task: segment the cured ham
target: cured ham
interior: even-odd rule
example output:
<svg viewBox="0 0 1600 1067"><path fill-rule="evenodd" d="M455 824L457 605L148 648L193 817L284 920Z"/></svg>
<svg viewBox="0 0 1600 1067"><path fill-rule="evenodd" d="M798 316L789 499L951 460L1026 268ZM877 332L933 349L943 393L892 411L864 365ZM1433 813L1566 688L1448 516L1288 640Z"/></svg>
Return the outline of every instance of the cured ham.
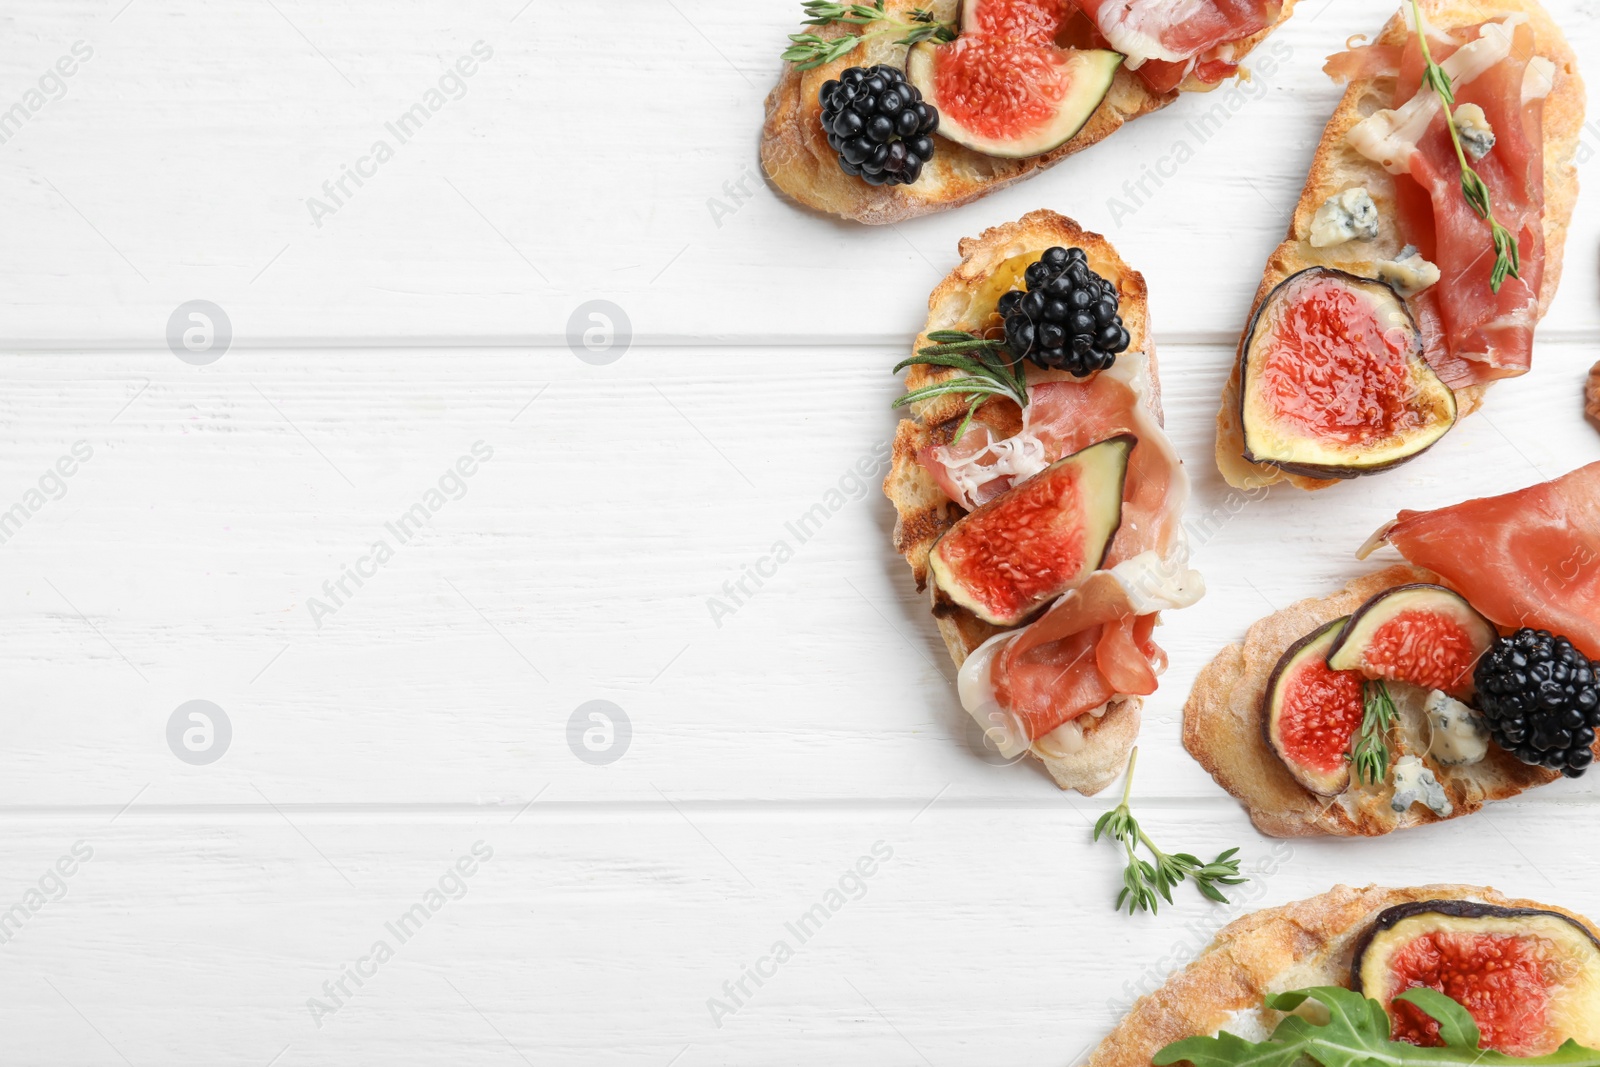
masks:
<svg viewBox="0 0 1600 1067"><path fill-rule="evenodd" d="M1330 78L1341 83L1370 80L1385 77L1397 77L1405 50L1403 45L1372 44L1349 45L1345 50L1328 57L1323 69Z"/></svg>
<svg viewBox="0 0 1600 1067"><path fill-rule="evenodd" d="M1178 520L1188 496L1188 481L1177 454L1145 404L1135 383L1146 374L1147 361L1137 354L1127 354L1114 367L1087 380L1042 380L1033 382L1021 432L998 440L989 428L975 422L958 443L925 449L919 459L949 497L967 510L973 510L1064 457L1122 433L1130 433L1139 440L1130 458L1122 522L1105 565L1112 566L1147 550L1167 554L1179 532Z"/></svg>
<svg viewBox="0 0 1600 1067"><path fill-rule="evenodd" d="M1237 72L1232 46L1268 28L1276 19L1282 4L1276 0L1075 0L1113 49L1126 55L1128 69L1136 71L1153 92L1164 93L1176 88L1192 75L1204 84L1215 84Z"/></svg>
<svg viewBox="0 0 1600 1067"><path fill-rule="evenodd" d="M1587 656L1600 659L1600 461L1548 482L1502 496L1471 500L1458 505L1426 512L1404 511L1374 539L1388 541L1413 564L1436 572L1485 616L1502 628L1536 627L1566 636Z"/></svg>
<svg viewBox="0 0 1600 1067"><path fill-rule="evenodd" d="M1520 277L1507 277L1497 294L1490 283L1496 259L1491 228L1463 196L1460 164L1437 93L1421 84L1424 68L1420 43L1412 33L1399 57L1394 105L1360 122L1349 134L1350 145L1395 175L1397 212L1401 237L1441 270L1440 281L1411 301L1429 343L1428 359L1447 386L1458 388L1525 373L1530 365L1544 263L1543 99L1551 89L1553 67L1535 54L1536 37L1524 14L1442 35L1430 31L1429 50L1453 81L1458 104L1480 106L1495 137L1492 149L1472 165L1488 187L1495 217L1514 237L1520 250ZM1332 73L1362 76L1393 60L1392 52L1384 48L1330 59Z"/></svg>
<svg viewBox="0 0 1600 1067"><path fill-rule="evenodd" d="M987 502L1061 458L1124 432L1136 436L1124 488L1123 519L1100 571L1061 598L1030 626L1000 634L973 652L961 669L962 704L982 722L999 713L1020 727L1028 742L1037 742L1086 713L1101 712L1116 697L1149 695L1166 665L1165 653L1151 639L1158 611L1190 605L1204 592L1201 578L1189 568L1181 516L1190 488L1179 458L1149 410L1138 384L1147 377L1147 362L1141 354L1128 353L1111 369L1086 380L1044 379L1033 382L1021 431L1003 439L976 422L959 443L924 450L920 460L951 498L969 510Z"/></svg>
<svg viewBox="0 0 1600 1067"><path fill-rule="evenodd" d="M997 649L989 671L995 703L1021 720L1031 741L1040 739L1068 721L1108 703L1118 695L1148 695L1156 691L1158 673L1165 668L1165 654L1152 640L1155 614L1138 615L1114 574L1100 571L1083 586L1062 598L1042 619L1012 636Z"/></svg>

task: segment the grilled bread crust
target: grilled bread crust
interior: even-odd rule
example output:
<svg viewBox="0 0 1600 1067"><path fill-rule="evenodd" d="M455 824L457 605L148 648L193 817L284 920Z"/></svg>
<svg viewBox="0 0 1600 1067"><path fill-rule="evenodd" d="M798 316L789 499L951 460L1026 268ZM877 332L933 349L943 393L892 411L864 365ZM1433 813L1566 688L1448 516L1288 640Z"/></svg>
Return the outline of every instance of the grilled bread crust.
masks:
<svg viewBox="0 0 1600 1067"><path fill-rule="evenodd" d="M1438 884L1407 888L1355 887L1338 886L1319 896L1250 914L1227 925L1197 958L1157 990L1137 1001L1131 1011L1089 1058L1086 1067L1148 1067L1154 1055L1170 1043L1194 1036L1211 1035L1230 1024L1233 1013L1261 1008L1264 994L1318 986L1347 986L1356 943L1380 912L1395 905L1432 900L1464 900L1507 907L1552 910L1595 932L1595 925L1574 912L1529 900L1509 899L1491 888L1466 885Z"/></svg>
<svg viewBox="0 0 1600 1067"><path fill-rule="evenodd" d="M1585 396L1585 414L1591 424L1600 430L1600 362L1597 362L1590 370L1586 385Z"/></svg>

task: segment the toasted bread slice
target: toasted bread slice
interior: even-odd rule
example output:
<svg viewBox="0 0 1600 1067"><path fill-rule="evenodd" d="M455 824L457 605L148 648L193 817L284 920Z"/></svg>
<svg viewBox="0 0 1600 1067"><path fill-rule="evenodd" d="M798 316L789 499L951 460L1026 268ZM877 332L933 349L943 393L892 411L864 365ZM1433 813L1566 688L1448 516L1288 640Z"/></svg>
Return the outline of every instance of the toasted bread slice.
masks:
<svg viewBox="0 0 1600 1067"><path fill-rule="evenodd" d="M787 64L768 98L760 154L765 172L776 187L807 207L869 224L888 224L962 205L1041 171L1111 135L1126 122L1169 105L1190 85L1159 95L1153 94L1135 72L1119 68L1107 97L1076 136L1047 154L1020 159L1005 159L982 155L936 135L937 150L917 182L908 186L874 186L843 173L820 125L820 86L849 67L882 64L903 67L907 50L885 36L866 40L846 57L803 73ZM958 17L959 0L888 0L886 11L892 16L907 17L914 8L929 10L942 22ZM1234 46L1234 55L1242 58L1291 15L1296 0L1285 0L1276 24ZM845 32L836 26L815 31L827 38ZM1193 83L1194 90L1212 88Z"/></svg>
<svg viewBox="0 0 1600 1067"><path fill-rule="evenodd" d="M1143 276L1128 266L1103 236L1086 231L1073 220L1043 209L960 242L961 264L931 293L929 316L914 348L928 346L928 333L960 327L994 269L1012 257L1056 246L1084 248L1091 268L1118 286L1122 321L1130 336L1129 353L1145 353L1145 395L1158 422L1161 417L1154 348L1148 329L1148 294ZM944 396L913 407L913 417L899 423L884 491L898 511L893 543L910 566L919 591L928 589L928 555L938 537L966 513L947 496L917 458L924 447L949 443L966 414L967 405L961 396ZM1119 776L1139 729L1141 700L1124 696L1099 717L1083 716L1084 744L1075 751L1053 755L1034 749L1060 787L1092 796ZM982 643L1002 630L934 594L932 608L951 657L958 666ZM981 407L974 418L1001 436L1011 436L1021 427L1021 411L1010 400L993 399ZM916 364L908 372L906 387L914 390L959 372Z"/></svg>
<svg viewBox="0 0 1600 1067"><path fill-rule="evenodd" d="M1597 362L1590 370L1587 381L1585 395L1585 414L1591 424L1600 430L1600 362Z"/></svg>
<svg viewBox="0 0 1600 1067"><path fill-rule="evenodd" d="M1350 84L1325 129L1285 241L1271 254L1247 322L1252 321L1267 295L1288 276L1314 266L1329 266L1370 277L1377 261L1393 259L1404 246L1396 221L1396 177L1346 144L1346 136L1355 125L1376 111L1392 107L1393 78L1357 79ZM1540 293L1540 318L1546 313L1560 282L1565 241L1578 192L1575 158L1582 130L1586 96L1575 56L1561 32L1537 0L1497 0L1486 7L1475 0L1421 0L1425 19L1440 29L1451 29L1519 13L1527 14L1536 33L1538 52L1556 66L1555 81L1543 109L1545 193L1544 227L1546 258ZM1241 336L1238 357L1224 390L1218 421L1216 460L1225 479L1236 488L1251 488L1286 481L1309 491L1333 486L1337 481L1289 474L1270 465L1247 462L1240 413L1241 363L1246 336ZM1312 221L1320 207L1335 193L1358 187L1366 187L1379 209L1382 230L1376 239L1317 249L1308 242ZM1459 414L1464 417L1480 407L1487 383L1456 390ZM1386 24L1376 44L1403 44L1409 31L1399 14Z"/></svg>
<svg viewBox="0 0 1600 1067"><path fill-rule="evenodd" d="M1318 986L1348 987L1356 943L1381 911L1398 905L1433 900L1455 900L1558 912L1594 932L1596 926L1575 912L1528 900L1508 898L1490 888L1467 885L1438 884L1406 888L1352 888L1341 885L1319 896L1250 914L1227 925L1197 958L1158 989L1138 1000L1129 1013L1088 1059L1086 1067L1148 1067L1156 1053L1169 1044L1189 1037L1212 1035L1224 1028L1248 1039L1261 1040L1282 1015L1262 1009L1263 995Z"/></svg>
<svg viewBox="0 0 1600 1067"><path fill-rule="evenodd" d="M1300 638L1353 611L1379 592L1405 584L1439 581L1431 572L1401 564L1352 581L1342 592L1325 598L1303 600L1251 626L1244 643L1227 646L1198 676L1184 711L1183 739L1186 750L1229 792L1244 803L1255 826L1265 834L1280 837L1324 835L1371 836L1477 812L1486 802L1504 799L1559 778L1559 773L1523 763L1493 744L1484 761L1449 767L1429 757L1427 723L1412 692L1394 689L1401 722L1390 743L1394 760L1408 754L1419 756L1445 788L1453 809L1445 818L1417 803L1397 814L1389 804L1395 790L1390 783L1370 787L1355 781L1339 798L1318 797L1301 786L1285 768L1266 740L1263 726L1265 691L1280 657Z"/></svg>

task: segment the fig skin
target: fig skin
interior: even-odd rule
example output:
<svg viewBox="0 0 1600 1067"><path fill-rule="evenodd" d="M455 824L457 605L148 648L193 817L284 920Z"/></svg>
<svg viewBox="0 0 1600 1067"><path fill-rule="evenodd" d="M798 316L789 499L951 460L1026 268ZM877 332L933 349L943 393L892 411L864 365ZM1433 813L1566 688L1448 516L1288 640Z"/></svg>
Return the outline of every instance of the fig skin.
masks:
<svg viewBox="0 0 1600 1067"><path fill-rule="evenodd" d="M929 572L935 592L935 614L939 614L942 603L964 608L991 625L1006 627L1022 625L1043 613L1060 596L1103 567L1122 522L1127 476L1138 440L1133 434L1122 432L1055 461L1043 471L1018 484L963 517L940 536L929 552ZM976 524L986 524L993 515L1013 505L1018 495L1034 492L1059 470L1093 461L1104 464L1109 456L1116 465L1115 486L1103 485L1107 498L1084 500L1086 508L1106 507L1109 519L1097 530L1091 522L1085 532L1093 536L1104 534L1103 543L1090 542L1083 568L1077 579L1050 595L1024 605L1015 613L1001 613L965 587L960 568L946 560L941 551L947 543L954 543ZM1109 510L1114 498L1114 513Z"/></svg>
<svg viewBox="0 0 1600 1067"><path fill-rule="evenodd" d="M1469 631L1474 624L1480 631L1475 636L1482 639L1479 657L1499 638L1499 631L1460 594L1442 585L1427 583L1412 583L1385 590L1369 600L1354 612L1340 637L1329 651L1327 661L1331 670L1360 669L1353 665L1341 667L1334 663L1361 634L1362 627L1372 614L1398 603L1404 611L1404 601L1412 599L1412 595L1424 592L1437 595L1454 610L1465 613L1459 618L1452 617L1452 621ZM1477 659L1454 688L1446 692L1456 699L1469 699L1474 688L1472 672ZM1365 648L1355 650L1362 656Z"/></svg>
<svg viewBox="0 0 1600 1067"><path fill-rule="evenodd" d="M1363 964L1376 939L1405 920L1432 914L1456 919L1492 921L1496 926L1484 929L1484 933L1495 933L1502 922L1507 927L1503 932L1514 936L1519 933L1519 920L1534 918L1556 919L1582 937L1580 943L1600 957L1600 937L1583 922L1563 913L1549 909L1509 907L1463 900L1426 900L1398 905L1382 911L1354 944L1350 973L1350 989L1371 996L1364 986L1362 975ZM1572 947L1564 946L1565 958L1571 958Z"/></svg>
<svg viewBox="0 0 1600 1067"><path fill-rule="evenodd" d="M990 35L968 34L952 43L925 41L912 46L904 62L907 79L941 115L939 135L980 154L998 158L1032 158L1051 152L1077 135L1103 105L1112 88L1116 72L1125 60L1121 55L1106 49L1074 49L1067 53L1049 44L1030 44L1005 38L992 38L1043 62L1071 63L1078 77L1071 90L1057 102L1054 120L1030 135L1017 132L1009 137L987 137L963 126L938 91L939 50L982 47Z"/></svg>
<svg viewBox="0 0 1600 1067"><path fill-rule="evenodd" d="M1463 900L1428 900L1396 905L1381 912L1370 927L1355 942L1350 975L1350 988L1356 992L1364 992L1360 971L1363 959L1374 938L1406 919L1425 914L1436 913L1455 918L1475 919L1484 918L1512 920L1532 916L1552 917L1566 922L1582 933L1600 952L1600 938L1585 925L1562 913L1548 909L1514 908Z"/></svg>
<svg viewBox="0 0 1600 1067"><path fill-rule="evenodd" d="M1351 771L1348 761L1340 772L1327 781L1316 778L1287 760L1280 750L1273 733L1274 726L1279 720L1277 713L1277 691L1284 674L1302 661L1308 650L1333 635L1333 644L1329 648L1329 653L1337 645L1338 637L1352 619L1349 615L1328 623L1302 638L1286 650L1271 674L1263 697L1260 719L1263 739L1269 749L1301 787L1317 796L1334 797L1342 794L1350 787Z"/></svg>
<svg viewBox="0 0 1600 1067"><path fill-rule="evenodd" d="M1297 272L1280 281L1259 304L1244 333L1239 353L1240 375L1238 412L1244 447L1243 458L1250 462L1268 465L1289 474L1310 478L1349 480L1390 470L1414 459L1431 449L1455 424L1458 414L1454 392L1440 381L1425 360L1421 332L1404 298L1387 282L1355 275L1335 268L1315 266ZM1444 429L1417 448L1413 442L1405 442L1390 459L1375 462L1323 463L1297 462L1292 459L1259 457L1250 448L1251 428L1257 421L1250 413L1252 351L1264 318L1286 288L1313 274L1330 279L1351 288L1373 292L1383 289L1404 316L1406 330L1412 342L1409 360L1413 382L1434 393L1449 412L1449 420ZM1424 437L1432 430L1412 431L1417 437Z"/></svg>

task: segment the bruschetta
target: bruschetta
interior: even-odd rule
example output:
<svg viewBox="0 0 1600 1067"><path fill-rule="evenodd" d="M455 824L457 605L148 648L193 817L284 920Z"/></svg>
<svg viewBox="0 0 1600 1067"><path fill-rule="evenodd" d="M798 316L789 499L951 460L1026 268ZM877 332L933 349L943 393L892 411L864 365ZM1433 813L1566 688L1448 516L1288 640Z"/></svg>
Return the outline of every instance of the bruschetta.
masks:
<svg viewBox="0 0 1600 1067"><path fill-rule="evenodd" d="M1243 59L1293 11L1295 0L1039 0L865 0L858 4L811 1L804 4L809 28L792 36L782 75L768 99L759 156L774 186L807 207L867 224L886 224L961 205L1041 171L1113 134L1126 122L1174 103L1182 92L1210 90L1237 72Z"/></svg>
<svg viewBox="0 0 1600 1067"><path fill-rule="evenodd" d="M1220 785L1243 802L1258 830L1273 836L1372 836L1471 814L1490 802L1587 771L1596 756L1600 716L1600 466L1600 461L1527 489L1425 512L1403 511L1362 549L1363 557L1386 544L1406 561L1356 579L1341 593L1296 604L1251 626L1244 642L1227 648L1199 674L1184 711L1183 744Z"/></svg>
<svg viewBox="0 0 1600 1067"><path fill-rule="evenodd" d="M1285 481L1310 491L1390 469L1421 455L1478 406L1489 383L1528 371L1534 331L1557 291L1566 236L1578 190L1575 164L1586 99L1575 56L1560 30L1536 0L1409 0L1374 40L1333 56L1324 69L1348 86L1321 140L1286 239L1269 259L1222 398L1216 446L1217 463L1228 483L1243 489Z"/></svg>
<svg viewBox="0 0 1600 1067"><path fill-rule="evenodd" d="M1154 692L1167 660L1153 637L1160 611L1189 606L1203 594L1203 580L1190 566L1181 515L1190 490L1187 473L1164 432L1145 281L1104 238L1053 212L1037 211L960 243L961 262L930 296L928 320L906 365L909 417L899 424L884 490L898 512L893 541L924 591L958 672L959 699L1001 756L1040 758L1061 787L1092 795L1120 774L1138 731L1141 698Z"/></svg>
<svg viewBox="0 0 1600 1067"><path fill-rule="evenodd" d="M1405 888L1335 888L1319 896L1247 915L1226 926L1196 959L1140 1000L1087 1060L1087 1067L1144 1067L1185 1063L1236 1064L1473 1063L1483 1059L1481 1050L1502 1054L1492 1062L1551 1055L1568 1040L1576 1044L1560 1062L1591 1063L1600 1042L1600 947L1594 924L1575 912L1471 885L1439 884ZM1449 1044L1438 1060L1424 1060L1421 1048L1387 1047ZM1454 1006L1416 994L1417 988L1450 997ZM1459 1024L1443 1029L1431 1013L1442 1014Z"/></svg>

